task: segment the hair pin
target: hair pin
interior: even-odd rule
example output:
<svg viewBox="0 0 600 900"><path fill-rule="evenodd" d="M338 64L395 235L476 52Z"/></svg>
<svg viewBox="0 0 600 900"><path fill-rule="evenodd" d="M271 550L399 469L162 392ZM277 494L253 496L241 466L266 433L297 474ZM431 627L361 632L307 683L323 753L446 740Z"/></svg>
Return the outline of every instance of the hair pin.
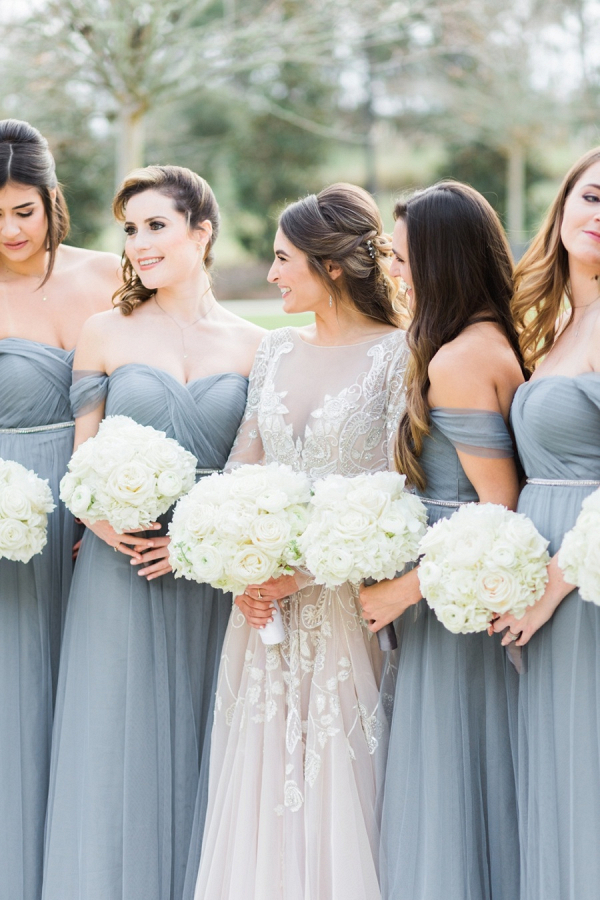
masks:
<svg viewBox="0 0 600 900"><path fill-rule="evenodd" d="M368 251L370 257L374 260L376 256L376 250L374 245L372 239L368 239L366 242L367 251Z"/></svg>

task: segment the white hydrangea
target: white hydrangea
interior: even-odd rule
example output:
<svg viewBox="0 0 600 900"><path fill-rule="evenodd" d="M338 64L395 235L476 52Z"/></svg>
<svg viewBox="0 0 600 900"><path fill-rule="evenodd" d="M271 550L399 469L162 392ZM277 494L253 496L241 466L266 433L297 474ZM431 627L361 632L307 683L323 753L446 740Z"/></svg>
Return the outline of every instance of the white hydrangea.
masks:
<svg viewBox="0 0 600 900"><path fill-rule="evenodd" d="M149 426L144 426L125 416L108 416L100 425L97 435L84 442L74 453L60 485L60 497L75 516L93 522L106 519L118 533L147 527L170 508L177 499L192 488L195 482L196 458L164 433Z"/></svg>
<svg viewBox="0 0 600 900"><path fill-rule="evenodd" d="M300 541L300 548L305 556L306 566L314 576L317 583L332 588L347 581L357 584L368 577L377 581L394 577L407 563L417 559L420 540L425 531L427 519L426 509L419 498L405 490L405 476L393 472L365 473L351 478L333 474L315 483L311 500L311 518Z"/></svg>
<svg viewBox="0 0 600 900"><path fill-rule="evenodd" d="M527 608L542 596L548 579L547 567L549 562L548 544L527 517L495 504L466 504L450 517L442 519L429 528L421 543L422 558L419 568L419 577L422 594L443 625L455 634L484 631L494 616L509 612L520 619Z"/></svg>
<svg viewBox="0 0 600 900"><path fill-rule="evenodd" d="M302 562L298 539L306 526L306 507L311 493L306 474L294 472L290 466L272 463L268 465L243 465L226 474L214 474L204 478L177 504L170 527L170 560L175 576L206 583L237 595L242 594L249 584L260 584L271 578L287 573Z"/></svg>
<svg viewBox="0 0 600 900"><path fill-rule="evenodd" d="M47 541L47 516L55 507L52 493L47 480L41 478L15 461L0 459L0 558L27 563L35 555L41 552Z"/></svg>
<svg viewBox="0 0 600 900"><path fill-rule="evenodd" d="M584 499L581 511L573 528L565 534L558 556L558 563L563 572L567 582L578 586L581 597L585 600L600 605L600 490L597 490Z"/></svg>

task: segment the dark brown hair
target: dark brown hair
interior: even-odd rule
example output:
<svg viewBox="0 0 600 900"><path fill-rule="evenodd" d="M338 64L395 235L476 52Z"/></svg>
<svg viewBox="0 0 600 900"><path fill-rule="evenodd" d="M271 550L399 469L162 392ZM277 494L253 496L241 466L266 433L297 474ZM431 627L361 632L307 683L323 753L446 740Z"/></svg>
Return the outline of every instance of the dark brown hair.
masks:
<svg viewBox="0 0 600 900"><path fill-rule="evenodd" d="M11 183L36 188L42 200L48 224L46 248L49 254L48 264L42 285L48 280L54 265L57 249L69 232L69 215L64 196L56 176L54 159L49 149L47 141L38 130L26 122L13 119L0 120L0 189ZM56 193L55 198L51 197L54 190Z"/></svg>
<svg viewBox="0 0 600 900"><path fill-rule="evenodd" d="M577 183L591 165L600 161L600 147L596 147L579 159L567 173L538 233L515 269L515 292L513 300L513 314L519 334L520 346L527 365L532 370L551 348L556 338L558 325L561 315L572 302L569 275L568 253L561 240L561 231L566 200Z"/></svg>
<svg viewBox="0 0 600 900"><path fill-rule="evenodd" d="M511 254L500 220L486 199L471 187L457 182L446 181L417 192L409 200L397 202L393 215L406 223L409 261L412 278L414 311L407 335L410 352L406 373L406 409L400 421L396 453L397 469L407 475L408 481L422 490L426 487L425 475L419 463L424 438L429 432L429 406L427 398L430 385L428 370L430 362L441 347L454 339L472 322L482 318L495 320L504 332L518 359L522 363L517 334L510 311L513 287Z"/></svg>
<svg viewBox="0 0 600 900"><path fill-rule="evenodd" d="M356 308L364 315L377 321L398 327L399 315L393 304L398 292L397 282L388 274L391 255L391 239L383 230L382 218L372 196L360 187L345 183L338 183L324 189L317 195L312 194L288 206L280 216L279 225L288 240L307 256L309 266L321 280L331 295L340 300L344 290ZM336 263L343 271L340 279L332 279L326 267L327 260Z"/></svg>
<svg viewBox="0 0 600 900"><path fill-rule="evenodd" d="M220 220L218 205L211 187L203 178L187 168L176 166L160 166L154 165L132 171L121 184L113 200L113 213L118 221L125 221L127 204L133 196L149 190L155 190L171 198L177 211L186 217L188 228L192 230L198 227L201 222L208 220L212 226L212 234L206 247L204 262L207 269L212 265L213 259L212 248L218 235ZM145 288L124 252L122 259L123 285L113 296L113 304L125 315L129 315L135 307L151 298L157 291Z"/></svg>

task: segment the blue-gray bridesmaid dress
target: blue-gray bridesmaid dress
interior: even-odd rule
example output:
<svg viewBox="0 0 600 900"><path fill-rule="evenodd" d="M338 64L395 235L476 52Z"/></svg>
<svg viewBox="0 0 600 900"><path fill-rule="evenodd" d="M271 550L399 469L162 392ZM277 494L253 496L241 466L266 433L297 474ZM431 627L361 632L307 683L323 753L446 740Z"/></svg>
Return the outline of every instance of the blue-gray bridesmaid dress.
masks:
<svg viewBox="0 0 600 900"><path fill-rule="evenodd" d="M524 649L525 671L519 682L518 760L517 764L522 864L522 900L596 900L600 895L600 607L582 600L576 589L564 598L550 620L535 633ZM550 541L549 552L557 553L565 533L574 526L584 498L599 487L585 481L600 481L600 373L588 373L573 377L553 376L530 380L518 389L510 413L518 450L528 478L543 482L524 486L519 502L519 511L530 517L541 533ZM567 481L571 484L551 484L547 481Z"/></svg>
<svg viewBox="0 0 600 900"><path fill-rule="evenodd" d="M400 640L396 686L383 799L380 870L383 900L516 900L519 895L519 857L515 779L511 743L510 697L516 697L519 676L507 659L499 637L482 633L462 635L451 634L439 621L423 599L397 621ZM424 498L430 524L453 514L461 503L478 501L477 495L461 466L456 450L476 456L507 458L513 455L512 440L500 413L463 409L435 408L431 410L431 426L420 460L428 481Z"/></svg>
<svg viewBox="0 0 600 900"><path fill-rule="evenodd" d="M167 574L149 583L125 557L87 530L76 564L64 634L54 731L44 870L43 900L178 900L182 894L200 767L209 747L213 699L223 638L231 610L232 596ZM71 395L75 415L82 415L106 399L105 415L126 415L165 432L197 456L199 468L221 469L226 461L245 407L247 379L235 373L207 376L184 385L165 371L145 365L128 363L110 375L87 374L74 384Z"/></svg>
<svg viewBox="0 0 600 900"><path fill-rule="evenodd" d="M20 338L0 339L0 457L17 461L49 481L57 508L48 516L48 541L42 552L26 564L0 559L0 900L39 900L41 894L44 822L46 810L52 724L63 617L72 573L72 548L77 534L74 519L58 501L58 486L72 452L73 432L69 393L73 352Z"/></svg>

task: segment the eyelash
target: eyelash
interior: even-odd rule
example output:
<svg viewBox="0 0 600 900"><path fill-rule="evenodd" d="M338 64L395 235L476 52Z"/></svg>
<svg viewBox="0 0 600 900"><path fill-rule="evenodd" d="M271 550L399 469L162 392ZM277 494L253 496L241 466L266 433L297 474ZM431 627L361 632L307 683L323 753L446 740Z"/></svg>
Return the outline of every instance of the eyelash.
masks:
<svg viewBox="0 0 600 900"><path fill-rule="evenodd" d="M30 211L25 213L17 213L17 215L21 218L28 218L32 216L33 214L33 210Z"/></svg>
<svg viewBox="0 0 600 900"><path fill-rule="evenodd" d="M153 221L149 223L150 229L155 230L159 230L165 227L163 222ZM136 228L133 226L128 226L124 228L124 231L127 236L131 236L136 233Z"/></svg>
<svg viewBox="0 0 600 900"><path fill-rule="evenodd" d="M600 200L600 197L597 196L599 195L587 193L583 195L583 199L587 201L591 199L592 201L597 202Z"/></svg>

